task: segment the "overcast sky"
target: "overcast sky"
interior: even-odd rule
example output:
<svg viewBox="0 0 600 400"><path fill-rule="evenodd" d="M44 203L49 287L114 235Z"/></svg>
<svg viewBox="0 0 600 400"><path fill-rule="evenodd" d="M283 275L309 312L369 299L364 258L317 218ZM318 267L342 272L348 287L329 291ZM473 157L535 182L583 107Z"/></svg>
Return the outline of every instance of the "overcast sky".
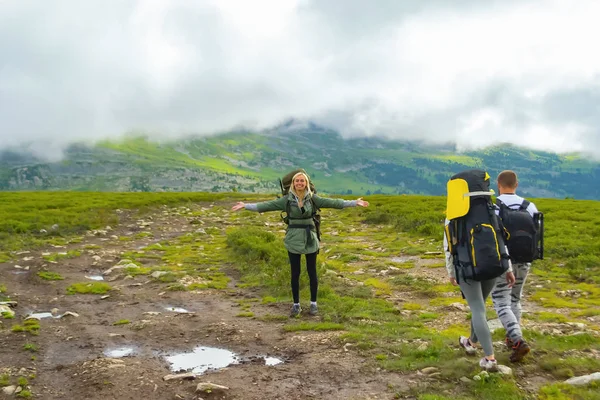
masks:
<svg viewBox="0 0 600 400"><path fill-rule="evenodd" d="M500 140L541 149L560 151L591 151L600 157L600 53L598 49L600 0L373 0L100 0L0 0L0 148L31 142L50 150L71 140L115 138L130 130L154 131L158 137L213 133L241 126L258 129L273 126L290 117L313 120L339 130L343 136L372 135L457 142L464 149Z"/></svg>

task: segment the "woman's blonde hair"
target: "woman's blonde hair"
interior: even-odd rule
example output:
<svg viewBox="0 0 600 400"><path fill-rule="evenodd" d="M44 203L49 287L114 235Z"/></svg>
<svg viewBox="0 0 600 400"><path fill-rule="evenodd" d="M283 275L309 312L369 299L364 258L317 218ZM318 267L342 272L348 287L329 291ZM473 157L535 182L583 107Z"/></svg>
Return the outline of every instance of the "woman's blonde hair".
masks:
<svg viewBox="0 0 600 400"><path fill-rule="evenodd" d="M292 178L292 180L290 186L290 191L297 197L299 196L298 195L295 190L294 186L294 182L297 177L302 176L305 178L306 182L306 187L305 191L310 195L312 195L312 192L310 188L310 181L308 175L302 172L297 172Z"/></svg>

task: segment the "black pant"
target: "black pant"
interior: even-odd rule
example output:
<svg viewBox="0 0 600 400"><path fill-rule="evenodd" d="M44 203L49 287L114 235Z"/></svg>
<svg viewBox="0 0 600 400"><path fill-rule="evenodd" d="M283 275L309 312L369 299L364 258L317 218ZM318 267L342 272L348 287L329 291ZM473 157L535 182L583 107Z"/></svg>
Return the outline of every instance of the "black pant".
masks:
<svg viewBox="0 0 600 400"><path fill-rule="evenodd" d="M294 303L299 303L299 282L301 270L301 254L296 254L288 252L291 268L291 284ZM310 283L311 301L316 303L317 299L318 281L316 267L317 252L314 253L306 254L307 271L309 276Z"/></svg>

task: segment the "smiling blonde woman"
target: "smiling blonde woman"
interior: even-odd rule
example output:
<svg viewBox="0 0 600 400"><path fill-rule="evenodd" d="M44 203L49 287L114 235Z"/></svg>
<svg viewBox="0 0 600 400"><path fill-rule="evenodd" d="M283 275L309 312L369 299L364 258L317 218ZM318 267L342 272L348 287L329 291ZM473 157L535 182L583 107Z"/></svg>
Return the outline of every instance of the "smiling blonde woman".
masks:
<svg viewBox="0 0 600 400"><path fill-rule="evenodd" d="M293 176L291 186L288 194L275 200L256 203L249 203L239 202L231 208L234 212L243 209L256 212L283 211L289 212L289 223L284 240L284 244L288 252L291 269L291 285L294 304L289 315L296 318L302 311L299 300L299 281L301 269L301 255L305 255L307 268L310 284L311 301L309 311L310 315L318 315L317 297L318 281L316 266L316 261L320 243L313 218L313 208L329 208L340 209L359 206L368 207L369 203L361 198L354 200L332 199L319 196L313 193L310 188L310 181L308 175L303 172L298 172Z"/></svg>

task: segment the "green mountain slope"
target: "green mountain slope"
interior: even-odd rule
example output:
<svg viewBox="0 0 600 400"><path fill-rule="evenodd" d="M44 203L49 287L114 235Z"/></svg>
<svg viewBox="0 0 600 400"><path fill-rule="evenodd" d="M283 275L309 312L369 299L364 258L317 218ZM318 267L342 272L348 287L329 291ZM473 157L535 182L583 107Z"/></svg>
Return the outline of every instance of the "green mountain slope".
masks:
<svg viewBox="0 0 600 400"><path fill-rule="evenodd" d="M64 161L46 164L26 154L15 152L0 153L0 189L9 190L178 191L228 191L273 192L278 190L277 177L297 166L306 168L321 191L330 193L359 194L381 193L442 195L449 176L466 168L485 168L493 176L503 169L515 169L521 180L520 193L534 197L569 197L585 199L600 199L600 164L574 155L561 155L519 148L509 145L492 147L476 152L457 153L451 144L434 146L423 143L372 138L343 139L337 132L308 123L300 125L291 122L270 130L259 132L235 132L207 137L194 137L164 142L154 142L143 136L130 137L120 141L103 141L92 147L79 144L68 147Z"/></svg>

